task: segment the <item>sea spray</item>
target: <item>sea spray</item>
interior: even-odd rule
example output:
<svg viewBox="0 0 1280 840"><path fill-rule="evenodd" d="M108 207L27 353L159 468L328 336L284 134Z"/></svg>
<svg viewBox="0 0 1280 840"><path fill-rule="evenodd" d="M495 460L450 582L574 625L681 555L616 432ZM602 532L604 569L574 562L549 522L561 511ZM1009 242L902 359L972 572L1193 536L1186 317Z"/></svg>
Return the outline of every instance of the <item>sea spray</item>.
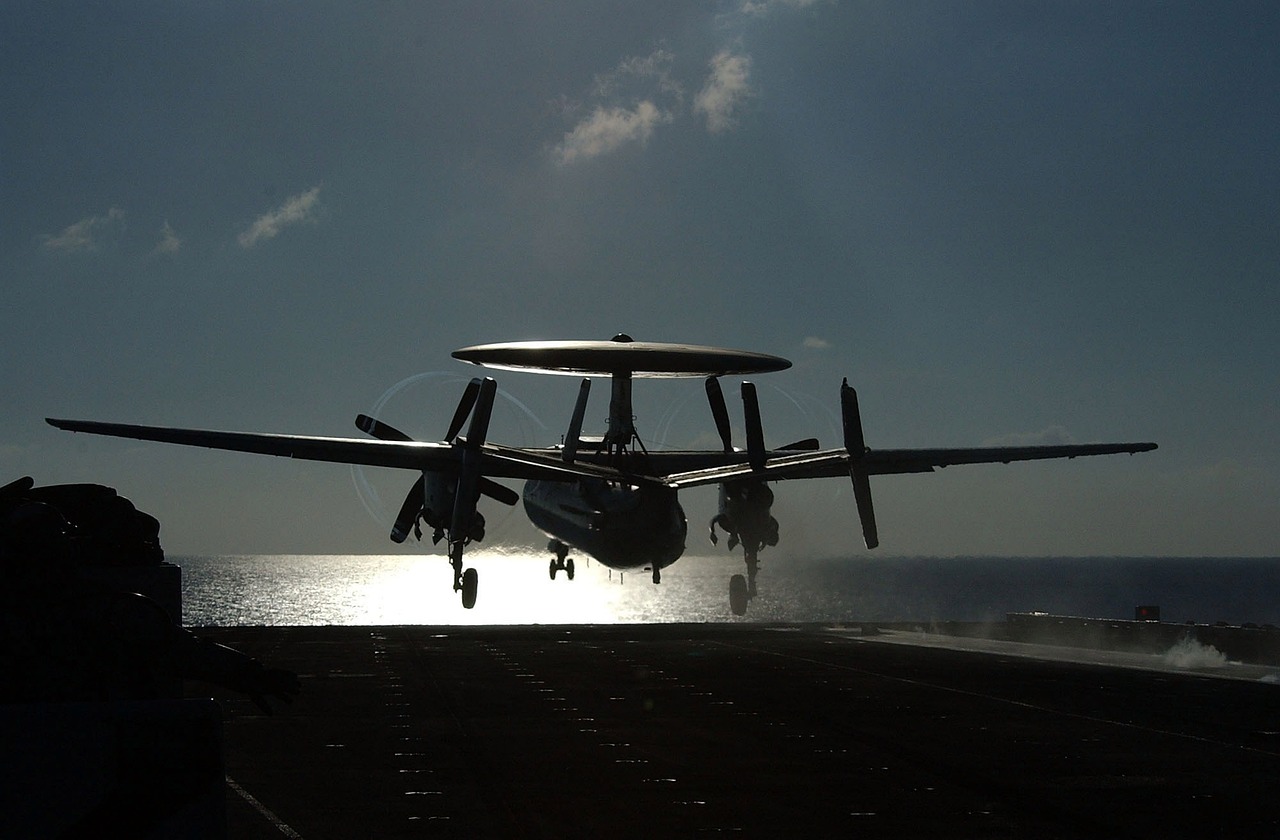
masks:
<svg viewBox="0 0 1280 840"><path fill-rule="evenodd" d="M1200 668L1216 668L1225 667L1228 661L1225 655L1211 645L1205 645L1190 637L1184 637L1164 654L1164 662L1171 667L1183 669Z"/></svg>

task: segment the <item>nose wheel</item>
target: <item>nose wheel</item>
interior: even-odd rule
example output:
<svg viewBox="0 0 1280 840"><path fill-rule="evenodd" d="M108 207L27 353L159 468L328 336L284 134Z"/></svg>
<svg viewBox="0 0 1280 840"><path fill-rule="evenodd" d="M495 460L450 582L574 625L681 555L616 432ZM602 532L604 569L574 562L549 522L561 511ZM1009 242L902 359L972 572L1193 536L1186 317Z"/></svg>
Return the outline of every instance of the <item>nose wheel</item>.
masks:
<svg viewBox="0 0 1280 840"><path fill-rule="evenodd" d="M552 551L554 555L549 565L549 578L554 581L559 571L565 571L568 580L573 580L575 572L574 562L572 558L567 556L570 547L559 540L551 540L548 544L548 550Z"/></svg>

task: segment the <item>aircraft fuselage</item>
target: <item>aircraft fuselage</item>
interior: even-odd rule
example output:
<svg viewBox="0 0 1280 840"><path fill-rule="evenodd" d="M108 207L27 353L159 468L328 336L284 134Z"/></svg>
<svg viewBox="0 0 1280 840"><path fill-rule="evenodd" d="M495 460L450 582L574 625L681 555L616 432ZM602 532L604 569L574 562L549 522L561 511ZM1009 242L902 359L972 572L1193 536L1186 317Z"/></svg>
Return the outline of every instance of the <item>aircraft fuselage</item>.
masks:
<svg viewBox="0 0 1280 840"><path fill-rule="evenodd" d="M637 487L594 479L584 479L576 482L530 480L526 482L523 493L524 507L531 522L547 535L591 556L612 569L666 568L683 554L687 532L687 521L674 489L648 486Z"/></svg>

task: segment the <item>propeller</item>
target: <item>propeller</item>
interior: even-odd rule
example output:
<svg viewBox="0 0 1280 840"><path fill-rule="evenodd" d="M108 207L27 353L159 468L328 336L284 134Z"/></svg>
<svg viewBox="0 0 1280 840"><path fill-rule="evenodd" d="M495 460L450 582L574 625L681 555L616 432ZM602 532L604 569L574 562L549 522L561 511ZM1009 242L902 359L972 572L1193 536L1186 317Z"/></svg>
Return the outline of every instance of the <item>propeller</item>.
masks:
<svg viewBox="0 0 1280 840"><path fill-rule="evenodd" d="M454 505L449 533L451 559L460 560L462 548L465 544L474 518L480 489L482 448L486 439L496 392L496 380L486 376L480 383L467 434L462 443L462 460L454 497Z"/></svg>
<svg viewBox="0 0 1280 840"><path fill-rule="evenodd" d="M756 390L753 383L744 381L741 387L741 392L744 405L744 418L746 425L748 460L753 470L758 470L763 468L766 458L766 454L760 413Z"/></svg>
<svg viewBox="0 0 1280 840"><path fill-rule="evenodd" d="M452 443L456 438L467 416L471 411L475 404L482 387L482 380L478 378L473 378L468 383L452 418L444 438L445 442Z"/></svg>
<svg viewBox="0 0 1280 840"><path fill-rule="evenodd" d="M394 522L390 537L395 543L403 543L412 529L416 524L418 515L423 507L423 500L425 496L425 474L420 474L408 493Z"/></svg>
<svg viewBox="0 0 1280 840"><path fill-rule="evenodd" d="M730 428L730 422L725 401L718 377L708 377L705 381L705 387L713 417L725 452L733 452ZM755 417L754 428L760 429L760 415L754 387L749 383L743 382L743 395L746 408L748 425L752 423L751 416ZM780 447L782 450L797 451L815 451L821 447L817 438L805 438ZM760 449L763 450L763 435L760 431ZM753 433L748 436L750 445L750 438L757 433ZM747 396L748 390L752 396Z"/></svg>
<svg viewBox="0 0 1280 840"><path fill-rule="evenodd" d="M409 435L377 419L364 414L358 414L356 420L356 427L380 440L408 442L414 440Z"/></svg>
<svg viewBox="0 0 1280 840"><path fill-rule="evenodd" d="M730 425L725 399L718 378L713 376L706 378L705 387L713 417L725 452L732 452Z"/></svg>
<svg viewBox="0 0 1280 840"><path fill-rule="evenodd" d="M404 542L415 525L424 500L426 476L424 472L415 482L408 493L394 522L390 537L396 543ZM454 443L463 424L477 402L482 390L482 380L477 378L471 380L466 387L444 438L445 443ZM357 428L381 440L404 442L413 442L414 438L389 424L364 414L359 414L355 420ZM478 487L479 492L509 506L516 504L520 498L517 492L484 476L477 475L471 493ZM491 394L488 411L492 411L492 398ZM487 433L488 420L486 416L484 427ZM492 387L496 393L496 382Z"/></svg>
<svg viewBox="0 0 1280 840"><path fill-rule="evenodd" d="M766 457L763 433L757 393L753 383L744 381L741 386L747 437L747 450L750 463L754 470L763 467ZM708 377L705 386L712 414L725 452L733 452L729 418L725 399L717 377ZM789 448L808 448L809 440L793 443Z"/></svg>
<svg viewBox="0 0 1280 840"><path fill-rule="evenodd" d="M392 526L390 537L393 542L403 543L416 523L418 514L422 508L425 491L425 474L420 474L405 498ZM357 428L378 439L401 442L408 442L414 440L409 435L377 419L360 413L355 420Z"/></svg>
<svg viewBox="0 0 1280 840"><path fill-rule="evenodd" d="M867 450L865 443L856 392L844 378L841 388L841 403L844 443L849 456L849 472L852 480L855 500L862 527L866 547L871 550L879 544L868 474L864 463Z"/></svg>
<svg viewBox="0 0 1280 840"><path fill-rule="evenodd" d="M581 383L578 397L572 414L569 428L567 432L562 453L562 459L567 463L572 463L575 459L580 439L581 429L584 419L591 383L590 378L584 378Z"/></svg>

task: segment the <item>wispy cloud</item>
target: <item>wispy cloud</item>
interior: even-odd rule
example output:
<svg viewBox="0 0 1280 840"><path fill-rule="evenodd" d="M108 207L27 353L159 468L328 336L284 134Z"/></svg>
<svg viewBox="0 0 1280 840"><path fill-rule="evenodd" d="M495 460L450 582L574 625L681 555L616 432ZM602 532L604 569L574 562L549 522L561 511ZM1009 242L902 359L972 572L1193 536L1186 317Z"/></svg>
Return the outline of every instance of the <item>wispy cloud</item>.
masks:
<svg viewBox="0 0 1280 840"><path fill-rule="evenodd" d="M609 72L596 76L589 99L595 101L591 111L574 126L552 150L562 165L603 155L630 143L645 143L659 125L673 121L677 110L683 106L684 88L673 73L674 54L660 47L647 55L624 58Z"/></svg>
<svg viewBox="0 0 1280 840"><path fill-rule="evenodd" d="M734 125L733 112L750 93L748 82L750 59L744 55L736 55L727 50L721 50L710 62L711 72L705 84L694 100L693 105L695 112L706 114L708 130L714 133L725 131Z"/></svg>
<svg viewBox="0 0 1280 840"><path fill-rule="evenodd" d="M581 119L577 101L562 96L557 102L557 110L577 123L551 151L562 165L604 155L632 142L646 142L658 125L692 117L705 117L707 131L718 134L735 128L744 101L754 93L750 83L751 59L740 46L723 48L709 60L710 72L690 104L685 93L697 84L696 80L682 77L675 54L663 47L644 55L623 58L611 71L596 76L586 98L591 112ZM830 0L741 0L720 18L731 43L740 44L746 24L776 10L801 9Z"/></svg>
<svg viewBox="0 0 1280 840"><path fill-rule="evenodd" d="M658 93L672 97L678 101L684 98L684 88L672 73L674 54L664 49L658 49L648 55L630 57L621 61L613 71L596 77L594 88L595 97L606 98L629 94L628 88L634 88L642 85L648 88L656 88Z"/></svg>
<svg viewBox="0 0 1280 840"><path fill-rule="evenodd" d="M309 220L318 204L321 186L318 185L309 190L289 198L279 207L261 216L245 231L238 236L239 245L245 248L251 247L262 241L271 239L278 235L285 227Z"/></svg>
<svg viewBox="0 0 1280 840"><path fill-rule="evenodd" d="M176 234L166 219L163 225L161 233L161 240L153 250L152 254L176 254L180 249L182 241Z"/></svg>
<svg viewBox="0 0 1280 840"><path fill-rule="evenodd" d="M123 221L124 211L118 208L113 207L104 214L83 219L69 226L58 234L44 236L44 247L48 250L67 252L93 250L97 247L98 238L103 232L113 229Z"/></svg>
<svg viewBox="0 0 1280 840"><path fill-rule="evenodd" d="M742 13L750 15L764 15L777 8L785 8L798 9L810 7L825 0L745 0L739 8Z"/></svg>
<svg viewBox="0 0 1280 840"><path fill-rule="evenodd" d="M820 337L814 336L809 336L804 339L803 346L808 349L819 350L825 350L831 347L830 342Z"/></svg>
<svg viewBox="0 0 1280 840"><path fill-rule="evenodd" d="M645 143L657 125L671 120L671 116L657 107L648 99L637 104L634 109L597 107L593 112L566 135L555 151L562 164L567 164L579 159L591 158L614 150L627 143L636 142Z"/></svg>

